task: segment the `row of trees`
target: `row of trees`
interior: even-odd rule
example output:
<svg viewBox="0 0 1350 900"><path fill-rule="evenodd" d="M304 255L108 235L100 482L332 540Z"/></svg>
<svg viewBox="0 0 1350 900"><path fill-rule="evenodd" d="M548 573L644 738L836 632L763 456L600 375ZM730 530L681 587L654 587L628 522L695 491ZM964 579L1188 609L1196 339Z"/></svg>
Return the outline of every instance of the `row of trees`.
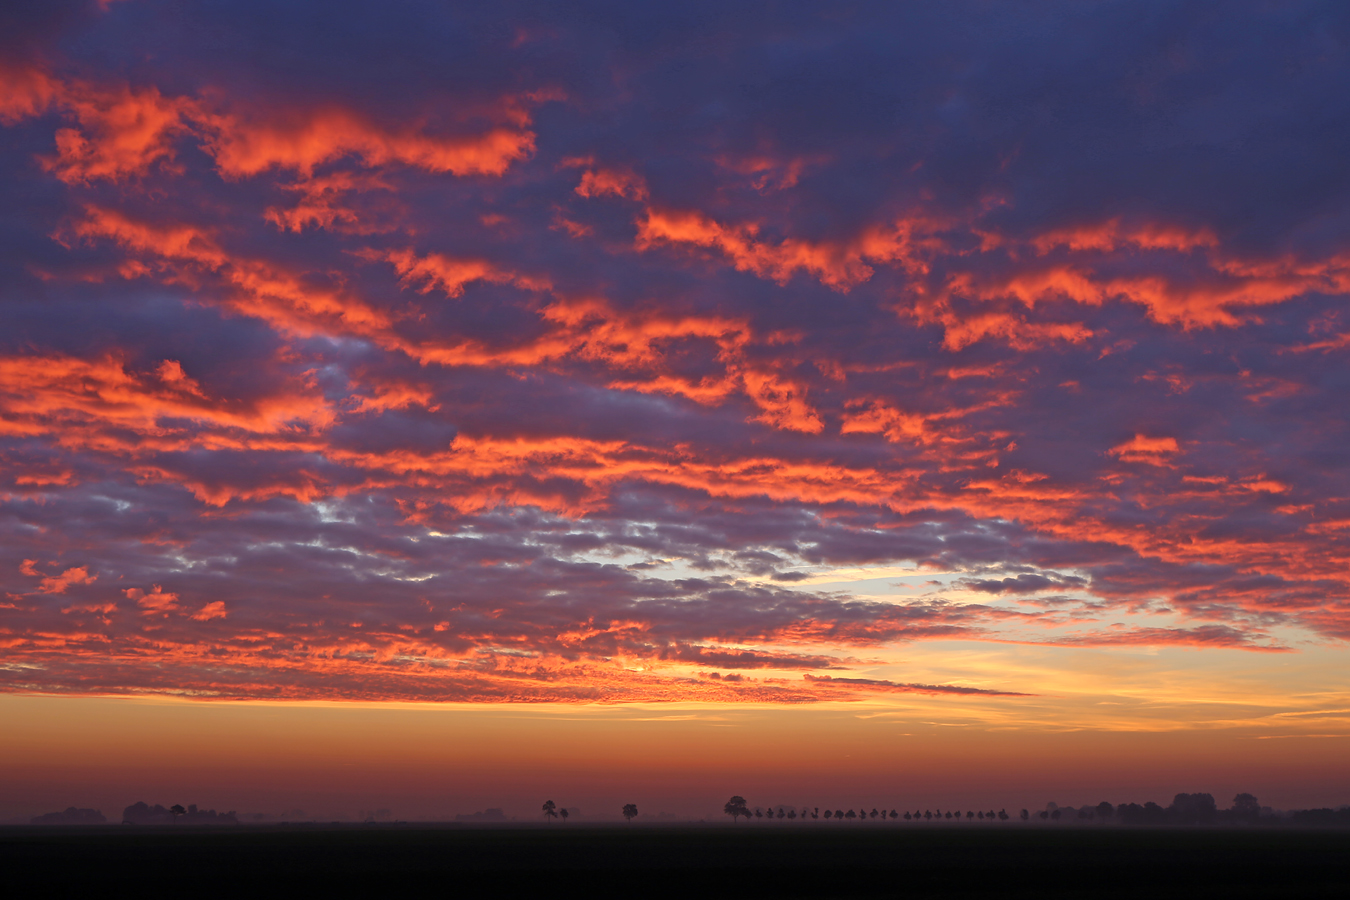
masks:
<svg viewBox="0 0 1350 900"><path fill-rule="evenodd" d="M559 817L566 823L570 812L565 808L560 808L551 800L547 800L542 806L542 811L546 822ZM639 814L636 804L630 803L623 806L621 812L625 819L630 822Z"/></svg>
<svg viewBox="0 0 1350 900"><path fill-rule="evenodd" d="M1104 823L1114 821L1128 825L1201 825L1276 821L1278 817L1270 809L1262 807L1254 795L1246 793L1237 794L1230 808L1219 810L1212 795L1205 793L1179 793L1166 808L1152 802L1114 805L1105 801L1094 806L1060 807L1052 803L1035 814L1024 808L1020 812L1021 821L1041 820L1062 823L1073 820ZM923 821L1007 821L1011 818L1006 811L917 810L901 812L895 809L821 810L817 807L800 809L784 806L751 809L742 796L732 796L722 810L735 821L740 818L764 820L822 819L840 821L890 820ZM1279 819L1308 824L1350 824L1350 808L1338 812L1330 809L1297 811Z"/></svg>
<svg viewBox="0 0 1350 900"><path fill-rule="evenodd" d="M802 807L800 815L795 807L782 806L750 809L743 797L733 796L724 806L723 812L737 821L740 817L762 819L821 819L841 821L854 820L927 820L942 819L959 821L988 820L1007 821L1010 817L1005 810L994 811L956 810L915 810L914 812L873 808L869 811L864 807L858 809L836 810Z"/></svg>
<svg viewBox="0 0 1350 900"><path fill-rule="evenodd" d="M1238 793L1228 809L1219 809L1212 795L1207 793L1178 793L1167 808L1150 801L1143 804L1126 803L1115 806L1107 802L1075 809L1071 807L1061 808L1052 803L1035 815L1042 820L1063 821L1067 818L1089 821L1107 822L1113 819L1123 824L1136 825L1193 825L1255 823L1264 818L1275 818L1273 811L1261 806L1259 800L1251 793ZM1024 820L1030 818L1030 814L1024 809L1021 816Z"/></svg>

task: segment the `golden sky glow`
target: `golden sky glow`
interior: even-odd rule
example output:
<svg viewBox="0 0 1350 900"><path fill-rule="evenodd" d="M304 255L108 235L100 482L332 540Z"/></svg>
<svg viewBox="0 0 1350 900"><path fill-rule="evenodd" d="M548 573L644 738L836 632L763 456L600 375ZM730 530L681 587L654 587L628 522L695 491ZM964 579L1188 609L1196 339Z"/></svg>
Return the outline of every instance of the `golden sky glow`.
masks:
<svg viewBox="0 0 1350 900"><path fill-rule="evenodd" d="M404 797L450 758L478 782L406 804L430 816L553 773L606 798L605 773L639 772L673 810L696 777L796 780L817 790L951 791L1011 759L1039 791L1054 775L1110 790L1183 790L1205 772L1297 801L1316 780L1345 785L1329 754L1349 735L1345 643L1350 636L1350 263L1341 141L1347 44L1320 6L1242 7L1214 34L1169 8L1147 27L1110 7L860 7L845 15L807 5L576 10L403 4L398 10L250 3L184 11L159 0L56 5L0 29L0 375L0 698L24 724L3 737L26 805L60 786L54 769L143 779L231 748L279 793L302 760L330 759L296 782L318 798L347 763ZM184 727L137 763L134 735L181 719ZM382 706L407 736L382 749L366 737ZM556 755L537 755L524 722L548 732ZM72 736L86 715L103 723L97 739Z"/></svg>

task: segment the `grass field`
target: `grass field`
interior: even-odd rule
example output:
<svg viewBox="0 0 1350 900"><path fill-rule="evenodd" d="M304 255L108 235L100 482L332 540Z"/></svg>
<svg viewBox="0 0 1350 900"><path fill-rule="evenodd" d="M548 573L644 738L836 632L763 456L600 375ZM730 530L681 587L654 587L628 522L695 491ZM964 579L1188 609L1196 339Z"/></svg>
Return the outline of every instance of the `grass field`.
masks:
<svg viewBox="0 0 1350 900"><path fill-rule="evenodd" d="M867 897L1350 897L1350 831L1057 829L1028 827L870 828L716 826L698 827L531 827L474 828L402 825L199 828L13 828L0 830L0 870L7 885L24 885L47 896L108 892L234 896L281 891L363 892L371 896L514 896Z"/></svg>

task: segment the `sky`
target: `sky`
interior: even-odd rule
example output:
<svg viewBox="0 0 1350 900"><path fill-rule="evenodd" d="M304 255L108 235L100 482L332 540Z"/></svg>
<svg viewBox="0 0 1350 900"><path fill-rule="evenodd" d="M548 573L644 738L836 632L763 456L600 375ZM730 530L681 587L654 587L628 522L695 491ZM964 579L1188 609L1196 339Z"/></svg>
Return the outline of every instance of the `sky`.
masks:
<svg viewBox="0 0 1350 900"><path fill-rule="evenodd" d="M597 810L630 799L695 816L733 792L784 803L795 790L841 806L851 794L1008 804L1167 799L1176 791L1251 792L1276 805L1350 804L1350 310L1350 9L1314 2L588 3L53 2L0 11L0 701L1 817L193 795L222 807L352 814L378 805L428 817L514 803L524 813L550 784Z"/></svg>

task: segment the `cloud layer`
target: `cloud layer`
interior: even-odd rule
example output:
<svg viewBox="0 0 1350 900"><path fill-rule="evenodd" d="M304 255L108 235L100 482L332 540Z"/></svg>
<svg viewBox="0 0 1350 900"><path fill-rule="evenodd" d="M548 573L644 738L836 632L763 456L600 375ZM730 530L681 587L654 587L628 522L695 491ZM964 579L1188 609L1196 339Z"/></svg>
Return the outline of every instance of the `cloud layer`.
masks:
<svg viewBox="0 0 1350 900"><path fill-rule="evenodd" d="M909 642L941 639L1282 651L1350 639L1348 434L1350 245L1347 234L1350 17L1324 5L1086 4L782 7L509 4L487 8L239 3L194 10L140 0L6 13L0 50L0 462L0 684L8 689L244 697L493 700L698 699L800 702L898 691L1019 692L1019 685L859 678ZM918 576L908 592L840 589L831 572L900 569Z"/></svg>

